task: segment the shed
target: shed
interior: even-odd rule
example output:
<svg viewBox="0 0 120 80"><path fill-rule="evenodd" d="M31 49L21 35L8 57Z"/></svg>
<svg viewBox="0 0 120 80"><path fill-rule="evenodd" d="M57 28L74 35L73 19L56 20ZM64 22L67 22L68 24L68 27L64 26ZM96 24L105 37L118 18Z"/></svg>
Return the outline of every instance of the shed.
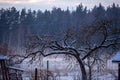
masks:
<svg viewBox="0 0 120 80"><path fill-rule="evenodd" d="M8 80L8 75L6 74L8 74L5 62L6 62L7 59L8 61L8 57L3 55L0 55L0 80Z"/></svg>
<svg viewBox="0 0 120 80"><path fill-rule="evenodd" d="M6 56L2 55L0 55L0 80L22 80L22 75L21 75L24 70L14 67L10 66L8 66L6 62L10 59Z"/></svg>
<svg viewBox="0 0 120 80"><path fill-rule="evenodd" d="M112 62L118 64L118 80L120 80L120 52L117 52L115 56L113 57Z"/></svg>

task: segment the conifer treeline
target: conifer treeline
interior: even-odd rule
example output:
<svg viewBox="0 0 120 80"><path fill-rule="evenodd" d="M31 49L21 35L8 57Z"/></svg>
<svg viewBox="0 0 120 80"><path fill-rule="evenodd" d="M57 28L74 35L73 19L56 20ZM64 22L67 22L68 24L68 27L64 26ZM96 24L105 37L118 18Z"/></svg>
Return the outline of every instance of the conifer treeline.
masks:
<svg viewBox="0 0 120 80"><path fill-rule="evenodd" d="M30 10L23 9L20 11L19 11L14 7L7 9L1 9L0 12L0 42L2 42L2 38L5 36L8 36L7 38L9 37L10 33L10 29L11 30L15 32L19 27L29 28L30 30L31 31L35 33L42 33L57 34L61 33L66 30L66 29L70 27L74 27L79 28L83 26L90 25L96 21L103 20L113 20L114 26L118 28L120 28L120 8L119 6L114 4L109 6L105 9L105 7L100 4L98 5L100 6L93 6L95 7L91 10L88 10L86 6L85 8L81 3L79 6L77 6L76 10L72 11L68 10L70 9L65 10L61 10L61 8L53 8L52 11L45 10L43 13L41 10L39 10L37 11L28 9Z"/></svg>

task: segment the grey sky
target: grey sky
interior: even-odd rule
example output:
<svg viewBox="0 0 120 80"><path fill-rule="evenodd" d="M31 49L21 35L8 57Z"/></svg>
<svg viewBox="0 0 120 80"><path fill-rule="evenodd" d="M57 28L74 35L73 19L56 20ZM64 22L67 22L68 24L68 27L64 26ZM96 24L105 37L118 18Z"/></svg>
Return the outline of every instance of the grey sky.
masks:
<svg viewBox="0 0 120 80"><path fill-rule="evenodd" d="M98 5L100 2L103 6L107 7L106 6L114 4L112 3L119 4L120 6L120 0L0 0L0 8L6 8L13 7L13 6L20 10L22 8L27 8L27 9L31 8L32 10L36 9L35 10L39 9L44 11L45 9L50 10L54 7L59 7L63 9L67 9L68 6L70 10L71 8L71 10L77 8L75 7L81 3L84 5L82 6L87 6L88 9L90 9L94 7L94 5Z"/></svg>

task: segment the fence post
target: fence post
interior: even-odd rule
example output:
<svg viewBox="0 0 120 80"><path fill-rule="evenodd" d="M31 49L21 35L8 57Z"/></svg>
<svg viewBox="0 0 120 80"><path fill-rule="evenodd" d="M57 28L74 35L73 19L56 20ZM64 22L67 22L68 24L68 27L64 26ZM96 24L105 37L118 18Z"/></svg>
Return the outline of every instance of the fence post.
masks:
<svg viewBox="0 0 120 80"><path fill-rule="evenodd" d="M38 72L37 68L35 68L35 80L37 80Z"/></svg>
<svg viewBox="0 0 120 80"><path fill-rule="evenodd" d="M49 77L48 73L49 67L49 61L47 59L47 80L48 80L48 75Z"/></svg>

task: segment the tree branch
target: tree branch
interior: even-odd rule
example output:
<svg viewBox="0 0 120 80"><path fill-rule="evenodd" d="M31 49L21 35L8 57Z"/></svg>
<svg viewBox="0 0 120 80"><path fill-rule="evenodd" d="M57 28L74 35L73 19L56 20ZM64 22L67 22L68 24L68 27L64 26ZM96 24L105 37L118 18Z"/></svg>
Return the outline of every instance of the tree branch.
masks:
<svg viewBox="0 0 120 80"><path fill-rule="evenodd" d="M89 51L82 59L83 61L85 59L89 56L95 51L102 48L108 48L108 47L120 44L120 43L113 43L106 45L102 45L94 48Z"/></svg>

